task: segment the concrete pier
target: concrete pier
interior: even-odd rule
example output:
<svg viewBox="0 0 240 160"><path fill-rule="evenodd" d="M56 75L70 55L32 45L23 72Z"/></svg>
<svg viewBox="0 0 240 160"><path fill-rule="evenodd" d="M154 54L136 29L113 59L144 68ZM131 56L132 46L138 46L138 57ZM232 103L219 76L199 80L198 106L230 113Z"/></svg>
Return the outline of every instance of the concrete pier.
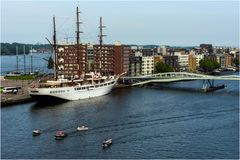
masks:
<svg viewBox="0 0 240 160"><path fill-rule="evenodd" d="M1 106L4 106L14 104L20 103L27 102L32 100L28 93L28 91L27 89L30 84L33 81L31 80L9 80L1 78L1 87L19 87L17 94L9 93L1 93Z"/></svg>

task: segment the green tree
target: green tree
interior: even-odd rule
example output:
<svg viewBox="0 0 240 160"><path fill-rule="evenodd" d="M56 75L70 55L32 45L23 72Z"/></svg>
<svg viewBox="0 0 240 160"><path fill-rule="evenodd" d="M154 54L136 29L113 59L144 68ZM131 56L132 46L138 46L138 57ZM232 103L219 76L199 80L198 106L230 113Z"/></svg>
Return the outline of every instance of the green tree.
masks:
<svg viewBox="0 0 240 160"><path fill-rule="evenodd" d="M220 68L220 64L218 62L214 61L213 62L214 69Z"/></svg>
<svg viewBox="0 0 240 160"><path fill-rule="evenodd" d="M239 66L239 59L235 58L233 59L233 63L235 66Z"/></svg>
<svg viewBox="0 0 240 160"><path fill-rule="evenodd" d="M2 46L1 49L1 55L6 54L10 54L10 52L6 46Z"/></svg>
<svg viewBox="0 0 240 160"><path fill-rule="evenodd" d="M160 61L156 63L154 69L154 73L160 73L169 72L173 72L174 70L171 66Z"/></svg>
<svg viewBox="0 0 240 160"><path fill-rule="evenodd" d="M48 64L47 68L49 69L53 69L54 65L54 62L51 56L50 55L48 62Z"/></svg>
<svg viewBox="0 0 240 160"><path fill-rule="evenodd" d="M205 72L211 72L215 69L220 68L220 64L218 62L214 61L213 61L209 59L203 58L205 59L200 60L199 62L200 66L199 67Z"/></svg>

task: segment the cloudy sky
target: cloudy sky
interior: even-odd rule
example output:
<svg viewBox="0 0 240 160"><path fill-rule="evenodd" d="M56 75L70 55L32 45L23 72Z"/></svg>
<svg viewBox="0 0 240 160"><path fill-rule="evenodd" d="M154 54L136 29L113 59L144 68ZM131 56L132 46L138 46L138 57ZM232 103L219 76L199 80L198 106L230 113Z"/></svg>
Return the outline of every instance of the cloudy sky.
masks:
<svg viewBox="0 0 240 160"><path fill-rule="evenodd" d="M183 1L135 1L131 0L125 1L62 1L53 0L51 1L45 0L37 1L29 0L23 1L1 0L1 42L7 42L34 43L49 43L45 40L45 36L51 39L52 35L52 18L55 14L57 22L57 37L59 41L66 41L67 36L69 41L74 41L75 32L76 28L75 24L76 18L76 6L79 6L81 11L80 18L83 23L80 28L84 32L81 36L81 41L96 43L97 39L99 19L102 15L104 24L107 26L104 32L107 36L104 41L106 43L114 43L118 41L125 44L163 44L175 46L196 46L202 43L210 43L216 46L239 46L239 1Z"/></svg>

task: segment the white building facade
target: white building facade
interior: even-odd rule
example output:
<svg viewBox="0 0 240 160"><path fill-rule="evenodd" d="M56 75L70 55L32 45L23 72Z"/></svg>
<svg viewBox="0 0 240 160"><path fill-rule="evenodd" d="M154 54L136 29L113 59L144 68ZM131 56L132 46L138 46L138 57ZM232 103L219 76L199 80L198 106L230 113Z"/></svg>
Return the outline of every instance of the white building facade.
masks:
<svg viewBox="0 0 240 160"><path fill-rule="evenodd" d="M196 58L196 66L198 69L199 65L199 61L204 58L204 55L202 54L197 54L193 56Z"/></svg>
<svg viewBox="0 0 240 160"><path fill-rule="evenodd" d="M174 55L177 56L178 56L178 60L179 66L180 71L187 71L188 67L188 62L189 64L188 59L188 54L180 52L175 52Z"/></svg>
<svg viewBox="0 0 240 160"><path fill-rule="evenodd" d="M146 75L153 74L154 68L154 57L152 56L143 56L142 59L142 75Z"/></svg>

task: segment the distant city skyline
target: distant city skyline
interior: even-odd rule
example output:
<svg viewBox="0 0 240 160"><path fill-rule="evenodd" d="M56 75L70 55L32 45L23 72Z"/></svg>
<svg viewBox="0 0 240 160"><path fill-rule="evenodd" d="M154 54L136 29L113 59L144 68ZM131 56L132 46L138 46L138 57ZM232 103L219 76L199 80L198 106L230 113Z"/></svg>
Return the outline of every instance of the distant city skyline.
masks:
<svg viewBox="0 0 240 160"><path fill-rule="evenodd" d="M45 38L52 39L52 18L55 14L57 23L57 39L63 41L74 41L76 26L76 6L79 6L81 12L80 18L83 23L79 28L84 32L81 36L81 42L86 43L98 43L98 33L99 17L103 16L103 24L107 26L103 33L108 35L103 42L113 44L118 40L123 44L129 44L146 45L150 44L159 45L182 46L197 46L202 43L209 43L215 46L230 46L239 47L239 1L149 1L92 1L36 1L1 1L1 42L14 43L12 42L36 44L37 43L48 43Z"/></svg>

